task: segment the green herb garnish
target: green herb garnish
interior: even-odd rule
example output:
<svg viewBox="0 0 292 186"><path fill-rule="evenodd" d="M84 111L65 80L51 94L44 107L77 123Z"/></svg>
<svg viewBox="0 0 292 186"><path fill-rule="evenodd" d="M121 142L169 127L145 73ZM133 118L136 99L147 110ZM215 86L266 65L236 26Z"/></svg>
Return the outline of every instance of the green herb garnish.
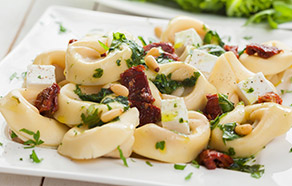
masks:
<svg viewBox="0 0 292 186"><path fill-rule="evenodd" d="M234 108L234 103L232 103L232 102L228 100L228 96L223 94L218 94L218 97L219 105L223 113L229 112L233 110Z"/></svg>
<svg viewBox="0 0 292 186"><path fill-rule="evenodd" d="M177 170L184 170L187 165L174 164L174 168Z"/></svg>
<svg viewBox="0 0 292 186"><path fill-rule="evenodd" d="M102 77L103 73L103 69L99 68L97 69L95 69L95 73L93 75L94 78L98 78Z"/></svg>
<svg viewBox="0 0 292 186"><path fill-rule="evenodd" d="M59 31L60 33L64 33L68 30L60 23L59 24Z"/></svg>
<svg viewBox="0 0 292 186"><path fill-rule="evenodd" d="M192 166L196 168L199 168L200 167L199 163L195 160L194 159L191 163Z"/></svg>
<svg viewBox="0 0 292 186"><path fill-rule="evenodd" d="M44 159L39 159L37 155L34 150L32 150L32 154L30 154L30 159L35 163L39 163Z"/></svg>
<svg viewBox="0 0 292 186"><path fill-rule="evenodd" d="M128 165L126 159L123 154L122 149L121 151L120 146L117 147L117 148L119 152L120 156L120 157L122 160L124 164L124 166L128 167Z"/></svg>
<svg viewBox="0 0 292 186"><path fill-rule="evenodd" d="M41 75L40 76L39 74L38 79L41 79Z"/></svg>
<svg viewBox="0 0 292 186"><path fill-rule="evenodd" d="M234 130L235 130L236 124L235 122L231 123L227 123L223 125L221 124L218 125L220 129L223 132L222 139L224 143L225 145L226 143L226 141L231 141L235 139L239 138L241 137L237 134L236 134Z"/></svg>
<svg viewBox="0 0 292 186"><path fill-rule="evenodd" d="M157 149L164 150L165 146L165 141L160 141L156 143L155 148Z"/></svg>
<svg viewBox="0 0 292 186"><path fill-rule="evenodd" d="M193 172L189 173L185 178L185 180L190 180L193 174Z"/></svg>
<svg viewBox="0 0 292 186"><path fill-rule="evenodd" d="M236 153L234 149L234 148L230 147L228 150L228 153L227 154L231 156L234 156Z"/></svg>
<svg viewBox="0 0 292 186"><path fill-rule="evenodd" d="M292 149L291 147L289 152L292 153Z"/></svg>
<svg viewBox="0 0 292 186"><path fill-rule="evenodd" d="M292 90L287 90L281 89L280 92L281 90L281 94L292 93Z"/></svg>
<svg viewBox="0 0 292 186"><path fill-rule="evenodd" d="M250 40L254 37L250 36L244 36L243 39L246 40Z"/></svg>
<svg viewBox="0 0 292 186"><path fill-rule="evenodd" d="M86 114L82 113L81 116L81 117L83 124L87 125L89 129L99 126L101 126L105 124L106 123L104 123L100 120L100 116L98 110L98 108L94 108L96 107L94 105L90 105L86 112Z"/></svg>
<svg viewBox="0 0 292 186"><path fill-rule="evenodd" d="M38 129L36 133L27 129L24 128L18 131L23 132L34 137L32 138L35 140L30 139L24 142L23 144L25 145L29 145L29 147L24 147L27 148L32 148L38 145L40 145L44 143L45 142L40 139L40 133Z"/></svg>
<svg viewBox="0 0 292 186"><path fill-rule="evenodd" d="M246 91L247 93L251 93L255 91L254 90L252 87L247 90Z"/></svg>
<svg viewBox="0 0 292 186"><path fill-rule="evenodd" d="M207 32L205 36L203 41L205 45L206 44L213 44L218 45L222 47L225 45L225 44L220 37L216 31L211 30Z"/></svg>
<svg viewBox="0 0 292 186"><path fill-rule="evenodd" d="M141 42L143 46L146 46L147 45L143 37L142 36L138 36L138 38Z"/></svg>
<svg viewBox="0 0 292 186"><path fill-rule="evenodd" d="M152 163L148 161L144 162L151 167L153 167L153 164L150 164Z"/></svg>
<svg viewBox="0 0 292 186"><path fill-rule="evenodd" d="M15 132L11 130L11 136L10 134L11 139L13 139L19 136L15 133Z"/></svg>
<svg viewBox="0 0 292 186"><path fill-rule="evenodd" d="M110 89L107 89L103 88L96 94L84 94L79 86L80 85L76 85L76 89L74 91L75 94L79 96L79 98L83 101L90 101L98 103L100 103L103 98L113 93Z"/></svg>
<svg viewBox="0 0 292 186"><path fill-rule="evenodd" d="M11 81L16 78L17 79L20 77L17 77L17 73L15 71L9 78L10 82Z"/></svg>
<svg viewBox="0 0 292 186"><path fill-rule="evenodd" d="M120 59L116 60L117 67L118 66L122 65L121 64L121 60Z"/></svg>
<svg viewBox="0 0 292 186"><path fill-rule="evenodd" d="M106 51L109 50L109 47L104 44L104 43L99 40L98 41L99 43Z"/></svg>
<svg viewBox="0 0 292 186"><path fill-rule="evenodd" d="M0 142L0 146L3 146L3 143Z"/></svg>
<svg viewBox="0 0 292 186"><path fill-rule="evenodd" d="M210 54L214 55L219 57L220 56L226 52L221 46L212 44L206 44L208 45L204 45L198 48L198 49L203 50L209 53Z"/></svg>
<svg viewBox="0 0 292 186"><path fill-rule="evenodd" d="M210 126L211 130L212 130L217 127L220 121L220 119L226 115L226 113L221 114L220 116L218 115L215 119L210 121Z"/></svg>

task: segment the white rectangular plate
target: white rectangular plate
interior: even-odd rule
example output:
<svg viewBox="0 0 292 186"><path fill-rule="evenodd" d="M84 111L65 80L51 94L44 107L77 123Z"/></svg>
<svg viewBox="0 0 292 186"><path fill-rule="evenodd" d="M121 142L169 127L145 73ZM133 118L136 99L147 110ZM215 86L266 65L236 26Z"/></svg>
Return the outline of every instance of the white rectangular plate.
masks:
<svg viewBox="0 0 292 186"><path fill-rule="evenodd" d="M271 185L287 186L292 184L292 153L288 152L292 145L292 133L291 131L284 135L275 139L261 152L257 156L258 163L265 165L265 175L260 179L254 179L249 174L221 169L212 170L208 170L203 167L197 169L189 165L183 171L174 169L172 164L156 162L152 161L153 167L148 166L143 159L134 159L135 163L128 158L129 168L125 167L120 159L116 159L100 158L95 160L85 161L73 161L60 155L53 149L35 148L37 155L44 160L40 164L32 163L29 157L32 149L23 149L23 146L9 140L5 131L6 125L5 121L0 114L0 123L1 129L0 140L3 144L0 148L0 172L61 178L114 184L133 185L232 185L242 186L251 185L257 186L262 185L268 186ZM141 35L147 38L155 38L153 31L154 26L165 26L167 21L163 20L116 15L63 7L51 7L44 14L21 43L0 63L0 95L4 97L10 90L21 87L23 81L20 74L26 70L26 66L32 63L32 61L39 53L57 49L66 49L69 40L73 38L77 39L83 36L87 33L100 32L115 31L119 29L127 30L137 36ZM262 42L271 39L276 39L284 42L288 44L292 43L291 32L285 31L267 31L255 28L233 26L232 21L225 22L218 22L209 26L217 31L223 36L231 36L231 42L236 43L245 44L247 41L243 39L243 36L253 36L252 42ZM59 26L60 22L68 31L64 33L59 33ZM191 180L187 181L184 179L190 172L194 172ZM292 104L292 99L284 97L286 105ZM16 72L19 78L9 79L11 75ZM21 157L24 161L19 161Z"/></svg>

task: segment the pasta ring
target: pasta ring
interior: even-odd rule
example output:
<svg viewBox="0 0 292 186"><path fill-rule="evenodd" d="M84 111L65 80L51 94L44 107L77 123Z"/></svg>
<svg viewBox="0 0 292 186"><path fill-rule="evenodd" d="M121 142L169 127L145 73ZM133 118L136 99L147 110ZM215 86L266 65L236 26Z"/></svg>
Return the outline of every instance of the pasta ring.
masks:
<svg viewBox="0 0 292 186"><path fill-rule="evenodd" d="M203 39L205 35L209 30L207 26L202 22L196 19L185 16L178 16L169 21L169 22L166 29L162 34L161 37L161 41L164 42L169 42L173 44L174 44L175 38L175 33L192 28L194 28L196 31L200 36Z"/></svg>
<svg viewBox="0 0 292 186"><path fill-rule="evenodd" d="M57 50L56 51L46 52L48 53L43 53L37 56L34 61L33 64L38 65L54 65L55 67L55 71L56 81L57 83L62 81L65 80L64 72L65 66L65 51Z"/></svg>
<svg viewBox="0 0 292 186"><path fill-rule="evenodd" d="M87 85L101 85L116 81L120 79L120 74L128 68L126 60L131 58L132 52L127 44L122 44L120 47L121 50L115 50L109 53L105 57L101 57L101 54L103 54L107 51L101 46L100 42L104 43L104 44L108 43L108 38L98 36L94 37L93 36L88 39L78 41L73 43L69 45L66 54L66 62L65 75L67 80L74 83L78 84ZM93 75L97 72L99 72L98 76ZM117 60L121 60L118 66Z"/></svg>
<svg viewBox="0 0 292 186"><path fill-rule="evenodd" d="M176 133L152 123L143 126L136 129L134 134L135 138L135 142L133 148L134 152L145 157L165 162L176 163L184 163L189 162L195 159L198 154L207 146L210 135L210 128L208 119L204 115L194 111L188 111L189 119L189 123L191 131L191 134L187 135ZM156 148L156 143L164 141L165 145L163 149Z"/></svg>
<svg viewBox="0 0 292 186"><path fill-rule="evenodd" d="M99 112L104 112L108 111L108 107L106 105L88 101L82 101L74 91L76 89L76 85L72 83L67 84L61 88L58 98L59 109L55 112L54 117L57 120L62 123L64 123L70 126L78 125L78 124L82 123L82 121L81 117L82 113L86 113L87 109L93 104L96 109L97 107ZM95 92L95 93L100 91L101 87L100 86L90 87L84 86L80 86L80 89L85 93L89 94ZM112 109L119 108L123 108L123 105L116 102L112 102L108 104Z"/></svg>
<svg viewBox="0 0 292 186"><path fill-rule="evenodd" d="M226 141L226 146L222 139L223 132L217 127L214 129L212 131L210 142L210 147L220 151L228 152L228 148L233 148L235 152L235 157L248 157L255 154L259 151L272 140L276 137L281 135L287 132L291 128L292 120L292 111L290 108L274 103L265 103L261 104L250 105L245 107L242 105L238 105L234 110L230 112L220 120L220 124L224 124L232 122L243 124L248 122L252 122L253 129L251 133L245 136L235 139L231 141Z"/></svg>
<svg viewBox="0 0 292 186"><path fill-rule="evenodd" d="M24 128L34 132L40 131L40 139L44 141L43 145L46 146L57 147L61 142L64 135L68 130L68 127L60 123L53 119L45 117L39 114L38 109L31 104L23 95L28 94L31 92L27 89L20 88L22 89L17 89L12 91L7 95L4 98L0 99L0 110L10 128L18 135L18 137L24 141L31 139L33 140L33 136L27 134L19 131Z"/></svg>
<svg viewBox="0 0 292 186"><path fill-rule="evenodd" d="M120 116L120 120L108 123L100 127L96 127L91 129L87 129L83 127L74 127L69 130L64 136L62 143L58 148L58 152L63 155L69 157L73 159L88 159L97 158L103 156L107 156L116 157L117 153L116 152L117 147L120 146L121 149L126 154L123 154L127 157L132 153L132 147L131 143L133 143L132 136L133 138L134 131L139 122L139 111L135 108L131 108Z"/></svg>

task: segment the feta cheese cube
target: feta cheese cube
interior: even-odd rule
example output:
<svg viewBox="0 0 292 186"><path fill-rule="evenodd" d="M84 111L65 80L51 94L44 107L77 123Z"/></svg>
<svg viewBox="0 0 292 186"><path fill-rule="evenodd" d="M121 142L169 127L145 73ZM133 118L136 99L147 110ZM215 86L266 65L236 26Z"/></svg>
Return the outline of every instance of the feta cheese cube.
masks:
<svg viewBox="0 0 292 186"><path fill-rule="evenodd" d="M202 50L194 49L192 52L191 57L188 57L185 62L193 66L199 70L208 78L218 58L217 56L210 54L207 52Z"/></svg>
<svg viewBox="0 0 292 186"><path fill-rule="evenodd" d="M190 132L190 128L188 122L188 111L185 104L184 100L185 99L177 97L179 98L162 100L161 103L161 118L163 128L164 128L175 131L185 134L189 134Z"/></svg>
<svg viewBox="0 0 292 186"><path fill-rule="evenodd" d="M176 53L179 55L184 51L185 47L189 45L196 46L200 46L204 43L203 42L199 35L196 31L195 29L191 28L190 29L175 33L175 41L174 48L176 49Z"/></svg>
<svg viewBox="0 0 292 186"><path fill-rule="evenodd" d="M26 85L27 88L39 89L42 90L50 86L54 83L56 82L55 75L55 67L52 65L30 65L27 70Z"/></svg>
<svg viewBox="0 0 292 186"><path fill-rule="evenodd" d="M254 76L242 81L241 81L237 84L238 88L238 92L241 99L247 104L252 104L256 102L257 102L259 96L261 96L269 92L274 92L276 93L275 89L271 83L265 78L262 72L260 72L254 75Z"/></svg>

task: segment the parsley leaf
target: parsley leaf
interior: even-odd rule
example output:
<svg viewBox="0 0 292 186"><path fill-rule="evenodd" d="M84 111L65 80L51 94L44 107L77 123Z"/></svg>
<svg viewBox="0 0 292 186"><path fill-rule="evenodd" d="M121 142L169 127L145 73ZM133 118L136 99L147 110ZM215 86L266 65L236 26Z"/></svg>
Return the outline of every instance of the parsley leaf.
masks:
<svg viewBox="0 0 292 186"><path fill-rule="evenodd" d="M121 151L120 146L117 147L117 148L119 152L120 156L120 157L122 160L124 164L124 166L128 167L128 165L126 159L123 154L122 149Z"/></svg>
<svg viewBox="0 0 292 186"><path fill-rule="evenodd" d="M0 142L0 146L3 146L3 143Z"/></svg>
<svg viewBox="0 0 292 186"><path fill-rule="evenodd" d="M207 32L205 36L203 41L205 45L206 44L213 44L218 45L222 47L225 45L225 44L220 37L216 31L211 30Z"/></svg>
<svg viewBox="0 0 292 186"><path fill-rule="evenodd" d="M30 158L33 162L38 163L39 163L44 159L39 159L37 155L34 150L32 150L32 154L30 154Z"/></svg>
<svg viewBox="0 0 292 186"><path fill-rule="evenodd" d="M121 64L121 60L120 59L116 60L117 67L118 66L122 65Z"/></svg>
<svg viewBox="0 0 292 186"><path fill-rule="evenodd" d="M151 167L153 167L153 164L150 164L152 163L148 161L144 162Z"/></svg>
<svg viewBox="0 0 292 186"><path fill-rule="evenodd" d="M38 145L40 145L44 143L45 142L40 139L40 133L38 129L36 133L27 129L24 128L18 131L23 132L34 137L32 138L35 140L31 140L31 139L24 142L23 144L25 145L29 145L31 147L24 147L27 148L32 148Z"/></svg>
<svg viewBox="0 0 292 186"><path fill-rule="evenodd" d="M232 103L232 102L228 100L228 96L223 94L218 94L218 97L219 105L223 112L224 113L232 111L234 108L234 103Z"/></svg>
<svg viewBox="0 0 292 186"><path fill-rule="evenodd" d="M80 85L76 85L76 89L74 91L75 94L79 96L79 98L83 101L90 101L100 103L102 99L108 95L112 94L113 92L109 89L102 88L97 94L84 94L79 86Z"/></svg>
<svg viewBox="0 0 292 186"><path fill-rule="evenodd" d="M196 168L199 168L200 167L199 163L195 160L194 159L191 163L192 166Z"/></svg>
<svg viewBox="0 0 292 186"><path fill-rule="evenodd" d="M14 72L9 78L10 82L11 81L16 78L16 79L20 78L18 77L16 72Z"/></svg>
<svg viewBox="0 0 292 186"><path fill-rule="evenodd" d="M225 125L219 124L220 131L221 129L223 133L222 138L223 141L225 145L226 143L226 141L230 141L241 137L237 134L236 134L234 130L235 130L236 124L234 121L233 123L229 123L223 124Z"/></svg>
<svg viewBox="0 0 292 186"><path fill-rule="evenodd" d="M93 75L94 78L98 78L102 77L103 73L103 69L99 68L97 69L95 69L95 73Z"/></svg>
<svg viewBox="0 0 292 186"><path fill-rule="evenodd" d="M189 173L185 178L185 180L190 180L193 174L193 172Z"/></svg>
<svg viewBox="0 0 292 186"><path fill-rule="evenodd" d="M165 146L165 141L160 141L156 143L155 148L157 149L164 150Z"/></svg>
<svg viewBox="0 0 292 186"><path fill-rule="evenodd" d="M11 139L18 137L18 136L15 132L11 130L11 134L10 135Z"/></svg>
<svg viewBox="0 0 292 186"><path fill-rule="evenodd" d="M227 154L231 156L234 156L236 153L234 149L234 148L230 147L228 150L228 153Z"/></svg>
<svg viewBox="0 0 292 186"><path fill-rule="evenodd" d="M187 165L174 164L174 168L177 170L184 170Z"/></svg>
<svg viewBox="0 0 292 186"><path fill-rule="evenodd" d="M107 46L99 40L98 41L99 43L106 51L109 50L109 47Z"/></svg>
<svg viewBox="0 0 292 186"><path fill-rule="evenodd" d="M221 114L220 116L218 115L215 119L210 121L210 126L211 130L212 130L217 127L220 121L220 119L226 115L226 113Z"/></svg>
<svg viewBox="0 0 292 186"><path fill-rule="evenodd" d="M138 36L138 38L141 42L143 46L146 46L147 45L143 37L142 36Z"/></svg>
<svg viewBox="0 0 292 186"><path fill-rule="evenodd" d="M64 33L68 30L60 23L59 24L59 31L60 33Z"/></svg>
<svg viewBox="0 0 292 186"><path fill-rule="evenodd" d="M292 153L292 149L291 147L289 152Z"/></svg>
<svg viewBox="0 0 292 186"><path fill-rule="evenodd" d="M103 123L100 119L99 113L98 112L98 108L94 108L96 107L94 105L90 105L86 112L88 113L86 114L82 113L81 116L81 117L83 124L87 125L89 129L99 126L101 126L105 124L106 123Z"/></svg>
<svg viewBox="0 0 292 186"><path fill-rule="evenodd" d="M198 49L203 50L209 53L210 54L214 55L218 57L225 53L226 51L220 46L212 44L206 44L208 45L204 45L198 48Z"/></svg>

